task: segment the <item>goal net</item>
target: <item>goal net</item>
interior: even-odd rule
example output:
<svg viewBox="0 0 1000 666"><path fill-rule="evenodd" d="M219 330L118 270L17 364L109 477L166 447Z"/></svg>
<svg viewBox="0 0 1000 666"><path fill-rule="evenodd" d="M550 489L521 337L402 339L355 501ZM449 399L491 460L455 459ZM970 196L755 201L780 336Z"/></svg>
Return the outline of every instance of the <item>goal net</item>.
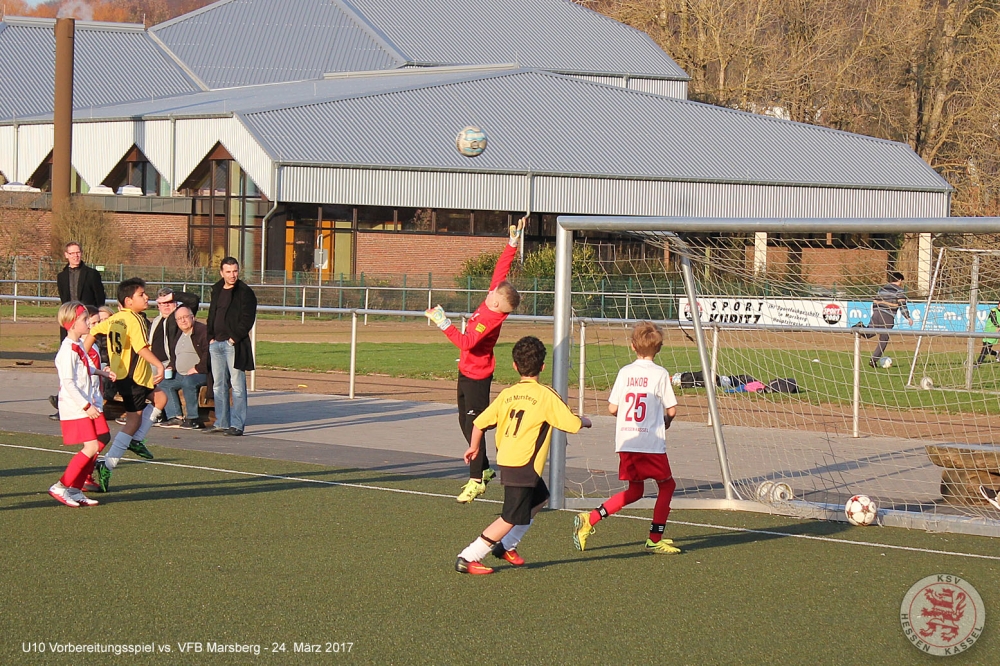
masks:
<svg viewBox="0 0 1000 666"><path fill-rule="evenodd" d="M572 306L574 346L570 357L569 386L582 389L584 413L606 415L608 395L620 368L634 359L628 337L636 319L659 322L666 338L656 361L672 374L679 414L667 434L668 453L677 485L675 506L725 506L842 520L844 503L853 495L865 494L876 500L884 524L1000 534L1000 512L987 503L979 488L1000 490L1000 448L996 447L1000 397L1000 343L978 364L988 312L1000 296L1000 252L991 249L992 236L958 236L961 245L932 248L929 234L670 234L662 231L624 234L588 233L577 235L575 259ZM622 488L613 443L606 432L598 439L576 438L566 452L565 493L567 507L591 507ZM895 270L903 274L908 311L897 309L892 330L873 328L872 307ZM699 313L708 368L703 366L692 319ZM682 267L688 261L698 304L686 295ZM711 411L707 384L715 386L716 415ZM889 337L879 355L881 334ZM720 443L712 418L719 420Z"/></svg>

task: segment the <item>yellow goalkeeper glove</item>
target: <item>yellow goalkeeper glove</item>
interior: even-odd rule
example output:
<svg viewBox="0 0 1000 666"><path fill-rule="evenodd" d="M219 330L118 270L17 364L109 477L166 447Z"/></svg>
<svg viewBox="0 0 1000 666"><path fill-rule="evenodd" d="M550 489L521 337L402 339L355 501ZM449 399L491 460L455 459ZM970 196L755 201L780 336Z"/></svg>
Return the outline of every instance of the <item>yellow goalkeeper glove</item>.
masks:
<svg viewBox="0 0 1000 666"><path fill-rule="evenodd" d="M451 320L447 317L443 308L439 305L435 307L425 310L425 314L437 327L443 331L452 325Z"/></svg>

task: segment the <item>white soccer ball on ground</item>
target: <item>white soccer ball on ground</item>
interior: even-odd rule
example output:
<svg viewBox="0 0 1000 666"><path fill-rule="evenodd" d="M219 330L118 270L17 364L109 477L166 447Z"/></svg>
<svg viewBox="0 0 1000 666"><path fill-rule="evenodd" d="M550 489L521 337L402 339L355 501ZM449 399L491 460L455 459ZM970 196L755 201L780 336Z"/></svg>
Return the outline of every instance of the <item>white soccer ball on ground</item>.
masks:
<svg viewBox="0 0 1000 666"><path fill-rule="evenodd" d="M487 147L487 138L485 132L477 126L467 126L460 131L456 138L456 146L460 154L470 158L479 156Z"/></svg>
<svg viewBox="0 0 1000 666"><path fill-rule="evenodd" d="M875 520L877 516L877 505L871 498L865 495L855 495L848 500L845 506L845 514L849 523L859 526L866 526L872 524Z"/></svg>
<svg viewBox="0 0 1000 666"><path fill-rule="evenodd" d="M881 368L886 369L890 368L893 364L893 360L889 357L883 357L879 359L878 363Z"/></svg>
<svg viewBox="0 0 1000 666"><path fill-rule="evenodd" d="M932 378L924 376L920 381L920 388L924 390L929 390L933 389L933 383Z"/></svg>

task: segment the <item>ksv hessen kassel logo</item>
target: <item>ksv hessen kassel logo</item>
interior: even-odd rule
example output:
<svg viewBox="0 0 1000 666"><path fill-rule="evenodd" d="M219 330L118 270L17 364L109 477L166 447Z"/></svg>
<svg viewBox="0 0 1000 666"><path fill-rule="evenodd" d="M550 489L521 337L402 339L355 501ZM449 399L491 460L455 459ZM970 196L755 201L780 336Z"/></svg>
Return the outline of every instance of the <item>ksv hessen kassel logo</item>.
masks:
<svg viewBox="0 0 1000 666"><path fill-rule="evenodd" d="M900 620L904 634L914 647L926 653L938 656L947 656L962 653L969 649L982 634L985 623L985 606L978 592L969 582L957 576L946 574L937 574L921 579L910 588L901 603Z"/></svg>
<svg viewBox="0 0 1000 666"><path fill-rule="evenodd" d="M823 308L822 317L827 324L833 325L839 322L843 315L843 309L838 304L832 303L827 305Z"/></svg>

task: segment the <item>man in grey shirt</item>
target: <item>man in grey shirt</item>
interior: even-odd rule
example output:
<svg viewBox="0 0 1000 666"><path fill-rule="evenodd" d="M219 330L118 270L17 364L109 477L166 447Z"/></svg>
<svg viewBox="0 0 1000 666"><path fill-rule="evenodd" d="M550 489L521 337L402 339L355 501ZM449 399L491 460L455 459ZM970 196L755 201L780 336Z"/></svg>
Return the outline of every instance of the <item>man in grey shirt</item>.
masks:
<svg viewBox="0 0 1000 666"><path fill-rule="evenodd" d="M180 332L169 351L170 365L166 373L167 377L160 384L160 388L165 391L168 399L166 410L167 421L162 427L177 427L187 429L200 429L205 427L198 419L198 389L206 384L206 378L209 359L209 350L207 326L203 323L196 321L191 310L184 306L176 308L174 317ZM184 415L182 419L179 394L182 390L184 397Z"/></svg>
<svg viewBox="0 0 1000 666"><path fill-rule="evenodd" d="M903 287L904 277L900 272L893 271L888 274L888 283L880 289L872 303L872 316L870 322L870 328L890 329L894 327L897 310L902 313L908 324L912 326L913 321L908 310L905 292ZM884 352L889 340L889 334L883 333L878 336L879 341L869 363L871 367L878 367L879 360Z"/></svg>

